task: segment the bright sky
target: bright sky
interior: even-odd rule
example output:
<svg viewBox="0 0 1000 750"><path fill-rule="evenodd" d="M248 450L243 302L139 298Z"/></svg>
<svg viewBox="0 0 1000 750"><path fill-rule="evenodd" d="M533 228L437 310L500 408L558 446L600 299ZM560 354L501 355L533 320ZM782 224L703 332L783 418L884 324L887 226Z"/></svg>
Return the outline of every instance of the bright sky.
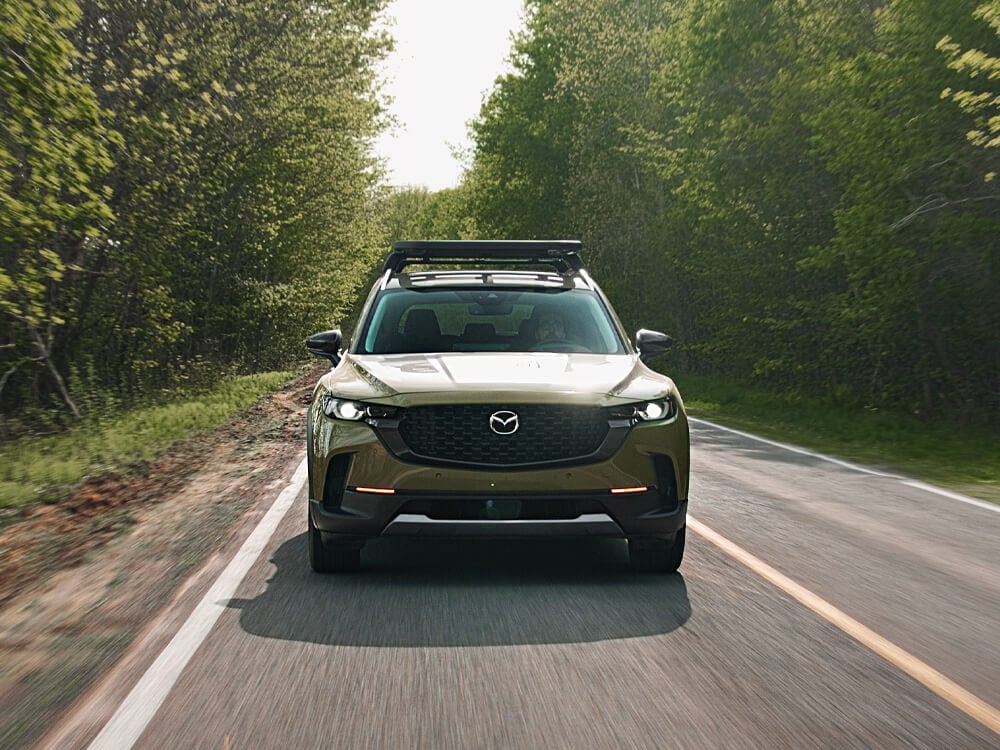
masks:
<svg viewBox="0 0 1000 750"><path fill-rule="evenodd" d="M400 124L376 142L376 153L387 160L390 185L422 185L433 191L456 186L461 178L462 164L452 153L455 149L466 150L471 146L467 133L467 123L478 115L481 104L497 77L508 71L506 61L512 45L511 35L522 28L523 0L393 0L386 13L397 21L389 30L396 40L396 49L389 57L385 71L386 93L395 100L389 107Z"/></svg>

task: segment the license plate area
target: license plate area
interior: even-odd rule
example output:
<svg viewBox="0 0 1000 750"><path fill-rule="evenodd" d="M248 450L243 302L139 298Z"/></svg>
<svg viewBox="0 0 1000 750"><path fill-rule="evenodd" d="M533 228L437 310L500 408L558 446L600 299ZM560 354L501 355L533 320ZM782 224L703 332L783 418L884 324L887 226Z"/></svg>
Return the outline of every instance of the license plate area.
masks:
<svg viewBox="0 0 1000 750"><path fill-rule="evenodd" d="M521 517L521 510L522 502L519 500L503 499L487 499L480 504L478 515L479 520L513 520Z"/></svg>

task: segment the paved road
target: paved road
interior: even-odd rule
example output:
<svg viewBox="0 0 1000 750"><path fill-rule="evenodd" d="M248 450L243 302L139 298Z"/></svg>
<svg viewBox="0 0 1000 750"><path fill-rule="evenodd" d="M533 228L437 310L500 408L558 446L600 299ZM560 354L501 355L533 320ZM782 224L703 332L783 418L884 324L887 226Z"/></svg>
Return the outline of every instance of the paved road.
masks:
<svg viewBox="0 0 1000 750"><path fill-rule="evenodd" d="M324 577L311 574L306 561L304 499L298 496L265 548L134 744L140 748L717 748L998 748L1000 696L1000 512L811 456L697 422L693 435L692 528L681 576L634 575L623 542L598 540L555 544L389 541L369 545L360 574ZM798 600L759 573L781 574L801 588ZM844 631L844 620L862 627L861 641ZM844 616L830 622L817 609ZM986 712L971 716L968 700Z"/></svg>

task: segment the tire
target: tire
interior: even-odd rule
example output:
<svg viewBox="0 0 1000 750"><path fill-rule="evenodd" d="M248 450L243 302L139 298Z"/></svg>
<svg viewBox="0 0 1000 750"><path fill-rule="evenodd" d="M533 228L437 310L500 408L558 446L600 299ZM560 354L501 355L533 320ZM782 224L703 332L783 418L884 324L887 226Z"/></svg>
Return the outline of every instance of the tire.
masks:
<svg viewBox="0 0 1000 750"><path fill-rule="evenodd" d="M307 540L309 561L313 571L321 573L349 572L358 570L360 566L360 546L342 546L324 542L321 534L315 526L310 512L308 516L308 525Z"/></svg>
<svg viewBox="0 0 1000 750"><path fill-rule="evenodd" d="M630 539L628 543L630 562L634 570L644 572L667 573L673 573L678 570L682 561L685 547L686 527L682 527L677 533L672 543L661 540L651 539Z"/></svg>

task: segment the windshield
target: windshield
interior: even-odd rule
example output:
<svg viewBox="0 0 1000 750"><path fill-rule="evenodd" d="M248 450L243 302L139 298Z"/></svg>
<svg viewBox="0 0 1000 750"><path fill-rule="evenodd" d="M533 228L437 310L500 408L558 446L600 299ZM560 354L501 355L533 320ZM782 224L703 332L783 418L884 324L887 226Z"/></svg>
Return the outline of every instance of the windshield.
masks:
<svg viewBox="0 0 1000 750"><path fill-rule="evenodd" d="M525 290L475 288L463 290L431 290L393 289L382 292L374 304L358 343L356 354L468 352L588 352L618 355L627 351L599 296L587 289Z"/></svg>

